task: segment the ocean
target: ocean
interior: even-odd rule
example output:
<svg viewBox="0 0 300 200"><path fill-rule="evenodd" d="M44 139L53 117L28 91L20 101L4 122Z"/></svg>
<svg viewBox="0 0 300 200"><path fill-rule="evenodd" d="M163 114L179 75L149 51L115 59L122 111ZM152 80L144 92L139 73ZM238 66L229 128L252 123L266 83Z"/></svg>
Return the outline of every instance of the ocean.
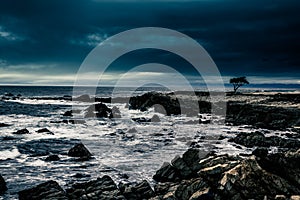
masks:
<svg viewBox="0 0 300 200"><path fill-rule="evenodd" d="M111 176L116 183L123 182L135 182L146 180L153 184L152 177L165 161L169 161L186 151L193 142L201 141L199 148L204 152L214 151L219 154L225 153L232 154L251 153L253 149L234 145L227 141L239 132L252 132L260 129L247 126L230 126L226 124L190 124L191 120L199 120L199 118L180 115L176 116L166 116L151 109L143 112L136 110L129 110L124 103L106 104L110 108L117 106L122 114L120 119L105 119L85 118L83 124L76 124L70 123L72 118L62 115L67 111L71 110L74 104L79 105L83 112L91 104L86 102L76 102L63 99L50 99L41 97L56 97L71 96L74 88L65 86L0 86L0 96L7 95L4 99L0 100L0 123L8 126L0 126L0 172L7 182L8 189L0 199L17 199L18 191L32 187L47 180L55 180L65 189L76 183L90 180L105 175ZM68 150L80 141L94 154L94 159L87 161L79 161L66 155ZM99 87L96 91L96 96L103 97L108 97L114 92L114 87ZM142 94L149 91L167 91L163 87L144 87L138 89L135 94ZM150 123L140 123L131 119L138 118L151 119L155 114L159 117L160 122ZM128 96L133 89L125 87L118 91L117 96ZM58 155L60 160L52 162L45 161L49 155ZM207 114L201 114L201 120L207 120L220 117ZM90 87L80 87L82 94L88 94L94 89ZM296 89L268 88L268 91L294 91ZM29 134L16 134L16 132L23 129L27 129ZM53 134L38 132L44 128L50 130ZM244 91L263 91L256 88L248 89ZM9 95L22 96L19 98L13 98ZM277 131L276 134L284 134L284 131ZM216 140L221 136L227 139L221 140ZM275 135L272 131L266 135Z"/></svg>

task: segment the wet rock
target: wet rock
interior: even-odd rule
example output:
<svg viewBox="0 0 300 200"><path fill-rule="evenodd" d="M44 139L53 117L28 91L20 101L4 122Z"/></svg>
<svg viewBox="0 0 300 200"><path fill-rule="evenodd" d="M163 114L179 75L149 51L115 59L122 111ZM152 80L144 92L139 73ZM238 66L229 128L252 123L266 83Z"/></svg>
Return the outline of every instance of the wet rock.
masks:
<svg viewBox="0 0 300 200"><path fill-rule="evenodd" d="M69 150L68 155L68 156L73 157L87 158L88 159L92 157L92 155L86 147L81 143L77 144Z"/></svg>
<svg viewBox="0 0 300 200"><path fill-rule="evenodd" d="M149 119L147 119L143 117L138 117L140 118L132 118L133 121L140 123L151 122L151 120Z"/></svg>
<svg viewBox="0 0 300 200"><path fill-rule="evenodd" d="M257 131L253 133L240 133L234 138L229 140L230 142L234 142L241 145L248 147L256 147L254 146L260 147L264 147L277 146L283 148L300 148L300 141L296 139L287 139L276 136L265 137L263 133Z"/></svg>
<svg viewBox="0 0 300 200"><path fill-rule="evenodd" d="M145 199L149 199L155 195L154 191L153 191L148 182L144 180L140 183L133 186L129 185L126 185L120 188L123 188L119 190L123 191L122 192L122 193L127 200Z"/></svg>
<svg viewBox="0 0 300 200"><path fill-rule="evenodd" d="M226 121L235 125L240 125L244 124L251 125L261 128L276 130L282 130L296 125L299 119L300 111L299 109L293 109L271 106L267 106L241 103L229 102L227 105L227 110Z"/></svg>
<svg viewBox="0 0 300 200"><path fill-rule="evenodd" d="M65 117L72 117L73 116L72 111L71 109L70 111L66 111L63 115Z"/></svg>
<svg viewBox="0 0 300 200"><path fill-rule="evenodd" d="M300 188L300 149L296 151L289 151L285 153L268 154L270 155L264 157L260 157L257 161L262 168L269 172L277 175L287 180Z"/></svg>
<svg viewBox="0 0 300 200"><path fill-rule="evenodd" d="M74 97L73 100L74 101L88 102L92 102L93 99L92 98L91 99L89 95L85 94L83 95L82 95L78 97Z"/></svg>
<svg viewBox="0 0 300 200"><path fill-rule="evenodd" d="M72 139L74 140L64 139L41 139L39 140L34 140L22 143L17 145L18 151L22 154L27 154L30 156L46 156L50 154L57 154L55 155L62 154L67 154L68 150L77 143L78 143L78 140Z"/></svg>
<svg viewBox="0 0 300 200"><path fill-rule="evenodd" d="M160 122L161 121L158 115L154 114L151 119L151 122Z"/></svg>
<svg viewBox="0 0 300 200"><path fill-rule="evenodd" d="M20 135L23 134L29 134L30 132L25 128L26 129L22 129L15 132L12 133L14 134Z"/></svg>
<svg viewBox="0 0 300 200"><path fill-rule="evenodd" d="M75 184L69 189L67 189L67 193L70 200L85 199L95 199L116 200L126 200L124 196L121 193L112 179L108 176L103 176L103 177L96 180L83 183L79 183Z"/></svg>
<svg viewBox="0 0 300 200"><path fill-rule="evenodd" d="M45 133L50 135L54 135L55 134L46 128L42 128L42 129L37 130L37 133Z"/></svg>
<svg viewBox="0 0 300 200"><path fill-rule="evenodd" d="M240 164L226 172L224 174L222 178L219 183L220 184L219 188L218 188L222 196L226 197L228 199L264 199L265 196L273 198L278 194L282 194L286 195L297 194L300 192L299 188L294 186L284 179L276 175L267 172L261 168L255 159L255 157L251 157L242 161Z"/></svg>
<svg viewBox="0 0 300 200"><path fill-rule="evenodd" d="M3 177L0 175L0 194L6 191L7 189L6 183Z"/></svg>
<svg viewBox="0 0 300 200"><path fill-rule="evenodd" d="M266 148L259 148L261 147L257 148L252 152L252 155L254 155L258 157L266 157L268 154L268 149Z"/></svg>
<svg viewBox="0 0 300 200"><path fill-rule="evenodd" d="M61 158L57 155L51 155L49 156L44 160L48 162L55 161L59 161L60 159Z"/></svg>
<svg viewBox="0 0 300 200"><path fill-rule="evenodd" d="M54 181L50 181L43 183L33 188L20 191L18 194L19 196L19 200L46 200L50 199L53 200L57 199L64 200L68 200L68 199L64 190L60 187L58 183Z"/></svg>
<svg viewBox="0 0 300 200"><path fill-rule="evenodd" d="M76 173L73 177L80 179L80 178L84 178L91 177L91 175L84 174L78 173Z"/></svg>
<svg viewBox="0 0 300 200"><path fill-rule="evenodd" d="M112 115L112 110L106 106L106 105L102 103L97 103L99 104L95 104L90 106L86 109L87 113L85 115L86 118L93 117L102 118L106 118L110 117L111 119Z"/></svg>
<svg viewBox="0 0 300 200"><path fill-rule="evenodd" d="M201 152L197 149L193 148L189 148L183 155L182 158L185 163L189 166L192 171L196 171L199 170L200 167L198 163L199 163L200 160L204 158L207 154L206 152Z"/></svg>
<svg viewBox="0 0 300 200"><path fill-rule="evenodd" d="M137 133L137 130L134 128L132 128L128 130L127 133Z"/></svg>
<svg viewBox="0 0 300 200"><path fill-rule="evenodd" d="M118 107L114 106L113 108L112 106L111 112L112 116L109 118L121 118L121 113Z"/></svg>
<svg viewBox="0 0 300 200"><path fill-rule="evenodd" d="M0 128L3 127L7 127L12 126L10 124L2 123L0 123Z"/></svg>
<svg viewBox="0 0 300 200"><path fill-rule="evenodd" d="M184 158L182 158L178 156L176 156L171 162L172 166L173 166L177 169L181 176L181 177L185 179L191 177L193 175L195 175L191 168L188 165L183 159Z"/></svg>
<svg viewBox="0 0 300 200"><path fill-rule="evenodd" d="M179 171L174 167L170 164L168 163L164 163L163 165L156 173L153 177L154 180L158 182L176 182L181 180L182 178Z"/></svg>

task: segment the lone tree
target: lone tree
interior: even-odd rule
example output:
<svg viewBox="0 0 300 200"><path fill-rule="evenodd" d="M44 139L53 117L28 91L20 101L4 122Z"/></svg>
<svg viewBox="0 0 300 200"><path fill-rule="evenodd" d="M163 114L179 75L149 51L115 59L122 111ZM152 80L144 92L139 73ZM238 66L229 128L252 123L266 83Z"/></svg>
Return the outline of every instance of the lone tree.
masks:
<svg viewBox="0 0 300 200"><path fill-rule="evenodd" d="M249 83L245 76L241 77L233 78L230 79L230 83L233 84L234 90L234 92L235 94L238 89L239 88L244 85L246 84L250 84Z"/></svg>

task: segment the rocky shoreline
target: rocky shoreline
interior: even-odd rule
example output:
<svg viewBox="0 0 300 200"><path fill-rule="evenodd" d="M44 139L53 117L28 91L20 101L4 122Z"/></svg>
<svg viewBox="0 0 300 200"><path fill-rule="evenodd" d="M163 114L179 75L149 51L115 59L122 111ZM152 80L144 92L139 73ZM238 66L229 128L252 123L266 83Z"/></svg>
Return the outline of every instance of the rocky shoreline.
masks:
<svg viewBox="0 0 300 200"><path fill-rule="evenodd" d="M177 156L169 163L164 163L162 167L156 173L152 178L157 182L153 187L145 180L137 184L121 183L116 184L109 175L86 182L74 184L69 188L62 188L55 180L50 180L35 187L28 189L19 192L19 200L66 199L87 199L130 200L148 199L155 200L187 200L214 199L218 200L227 199L237 200L244 199L285 199L296 200L300 199L300 148L297 150L290 150L283 153L268 154L267 149L256 149L251 156L241 156L217 155L212 152L206 155L201 153L198 149L192 148L186 151L181 157ZM81 144L76 144L69 152L70 156L82 158L90 157L91 153ZM0 175L0 191L4 192L6 188L4 180Z"/></svg>
<svg viewBox="0 0 300 200"><path fill-rule="evenodd" d="M138 183L122 182L116 183L111 176L94 177L89 181L77 183L62 187L56 180L49 180L32 188L26 189L18 192L19 199L24 200L57 199L104 199L111 200L115 199L134 200L144 199L161 200L189 200L212 199L221 200L231 199L235 200L244 199L288 199L295 200L300 199L300 140L299 131L300 119L299 94L288 94L256 95L240 94L234 97L227 94L227 111L225 121L227 125L232 126L246 125L263 130L259 131L237 133L235 137L229 139L228 142L248 148L256 149L250 154L231 155L200 151L197 147L202 140L191 142L190 147L182 156L177 156L169 163L164 163L160 169L153 175L153 182L149 183L146 179ZM84 124L88 118L99 118L116 119L121 118L122 114L118 107L114 106L111 108L106 105L111 102L128 103L127 109L145 111L154 107L155 112L169 116L181 114L179 101L173 98L172 93L165 94L152 92L128 99L124 98L98 98L94 99L86 95L74 99L80 102L96 101L96 104L90 105L83 110L68 110L62 114L63 120L49 123ZM59 161L61 156L67 156L80 163L94 159L92 152L76 139L72 140L41 139L16 145L20 153L35 157L45 156L45 162L51 162ZM212 103L218 106L218 102L209 102L201 97L209 98L207 93L198 93L199 113L211 113ZM190 124L209 124L211 119L202 119L195 110L189 108L188 116L198 117L193 121L183 123ZM130 119L138 123L160 122L160 118L154 114L150 119L142 117ZM0 174L0 196L8 190L5 176ZM27 129L23 128L11 133L17 136L31 134ZM285 130L292 131L279 136L275 135L267 136L268 133L277 130ZM41 128L35 132L50 135L55 134L46 128ZM72 119L72 117L80 112L84 114L83 119ZM70 101L72 97L66 96L57 99ZM137 133L136 128L128 129L128 133ZM11 124L0 123L0 127L7 127ZM221 135L217 140L222 140L227 138ZM164 109L156 106L158 104L162 105ZM49 105L45 105L43 109L47 109ZM275 154L271 149L276 148ZM280 102L280 107L275 103ZM248 98L254 100L248 102Z"/></svg>

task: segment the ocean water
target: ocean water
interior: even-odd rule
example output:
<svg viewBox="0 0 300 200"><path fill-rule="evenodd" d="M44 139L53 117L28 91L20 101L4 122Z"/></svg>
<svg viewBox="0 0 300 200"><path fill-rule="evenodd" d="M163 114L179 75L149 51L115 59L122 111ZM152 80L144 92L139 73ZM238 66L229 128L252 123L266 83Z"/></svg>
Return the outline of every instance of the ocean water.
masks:
<svg viewBox="0 0 300 200"><path fill-rule="evenodd" d="M124 104L118 103L106 104L110 107L116 106L120 109L122 118L113 120L107 119L84 119L85 123L81 124L61 123L72 118L61 115L66 111L71 109L74 104L84 109L91 103L75 102L64 100L53 100L31 97L62 97L73 93L72 87L29 86L0 86L0 96L10 93L15 95L22 94L22 99L0 100L0 123L10 124L8 127L0 127L0 172L7 182L8 190L0 199L17 199L18 191L32 187L47 180L56 180L65 189L77 182L87 181L105 175L109 175L117 182L135 182L146 180L153 184L152 177L164 162L168 162L178 155L182 155L189 147L192 142L197 142L200 148L204 154L212 150L220 154L225 153L232 154L249 153L253 150L227 142L239 132L265 131L245 126L228 126L224 124L189 124L185 122L198 119L194 117L180 116L166 116L159 113L155 113L153 109L143 112L136 110L128 110ZM93 160L81 162L67 156L68 151L75 143L83 142L94 155ZM130 119L140 117L151 118L154 114L158 115L161 121L156 123L139 123ZM96 96L106 97L110 96L114 88L108 87L96 89ZM166 91L166 88L150 87L138 89L135 94L140 94L150 91ZM45 161L46 157L52 154L60 155L61 160L53 162ZM116 96L127 96L132 92L132 88L122 88ZM13 132L24 128L28 129L31 134L17 135ZM206 120L213 118L217 119L222 117L204 114L200 116ZM54 135L36 132L42 128L48 128ZM90 93L94 88L81 87L82 94ZM275 135L284 135L286 131L277 131ZM223 140L217 140L221 135L227 138ZM274 135L272 131L265 134Z"/></svg>

